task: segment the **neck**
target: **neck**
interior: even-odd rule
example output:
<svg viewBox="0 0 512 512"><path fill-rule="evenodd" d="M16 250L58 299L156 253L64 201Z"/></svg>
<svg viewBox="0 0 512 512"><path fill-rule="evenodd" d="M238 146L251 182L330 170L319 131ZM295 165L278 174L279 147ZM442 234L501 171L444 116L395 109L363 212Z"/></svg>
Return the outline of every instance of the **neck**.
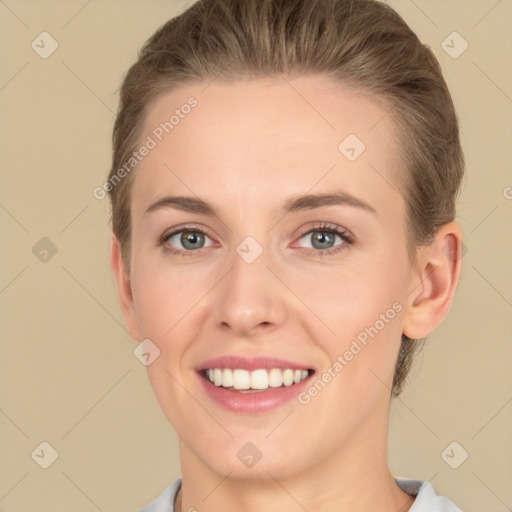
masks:
<svg viewBox="0 0 512 512"><path fill-rule="evenodd" d="M220 474L195 455L184 442L180 440L180 452L182 476L181 509L177 507L177 512L207 508L209 512L232 510L280 512L284 510L296 509L311 512L326 512L334 510L348 510L358 512L372 510L380 512L407 512L415 499L402 491L396 484L387 466L387 428L374 429L362 428L350 441L339 447L326 458L318 461L304 471L283 477L273 468L267 468L265 478L253 479Z"/></svg>

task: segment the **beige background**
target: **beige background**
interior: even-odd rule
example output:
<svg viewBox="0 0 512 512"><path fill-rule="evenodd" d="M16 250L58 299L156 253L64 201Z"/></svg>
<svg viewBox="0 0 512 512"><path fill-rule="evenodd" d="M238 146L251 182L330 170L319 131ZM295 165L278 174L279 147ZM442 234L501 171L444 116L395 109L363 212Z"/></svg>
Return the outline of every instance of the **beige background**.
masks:
<svg viewBox="0 0 512 512"><path fill-rule="evenodd" d="M0 199L3 255L0 270L0 310L2 329L0 392L0 511L5 512L94 512L135 511L150 501L179 474L176 438L153 396L143 365L132 354L136 345L126 332L108 263L109 234L107 202L94 199L92 190L103 183L110 163L110 137L121 77L136 57L136 51L158 26L186 7L182 0L38 1L0 1L1 72L0 83L2 169ZM512 421L511 322L512 302L511 241L512 153L511 1L395 0L390 2L438 56L458 108L467 163L467 174L458 212L467 247L460 286L449 319L432 335L414 369L413 377L402 397L393 404L390 425L390 465L396 475L432 480L437 491L447 495L467 512L500 512L512 509ZM60 44L50 58L42 59L31 47L31 42L45 30ZM30 455L45 440L60 455L48 469L42 469ZM440 45L455 30L470 44L467 50L455 60ZM460 460L463 448L469 453L468 460L453 470L440 455L453 440L458 443L451 460ZM31 250L45 236L58 248L44 263ZM460 49L460 41L448 44Z"/></svg>

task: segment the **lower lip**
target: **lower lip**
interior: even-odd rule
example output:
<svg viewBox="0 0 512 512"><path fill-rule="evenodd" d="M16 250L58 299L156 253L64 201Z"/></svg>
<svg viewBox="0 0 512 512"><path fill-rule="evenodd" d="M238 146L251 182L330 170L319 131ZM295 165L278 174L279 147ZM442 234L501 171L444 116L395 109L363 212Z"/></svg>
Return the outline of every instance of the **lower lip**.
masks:
<svg viewBox="0 0 512 512"><path fill-rule="evenodd" d="M203 387L208 396L214 401L226 409L239 413L255 414L272 410L294 399L309 383L310 375L304 380L296 384L288 386L282 386L278 388L269 388L265 391L247 392L234 391L220 386L216 386L203 376L199 375Z"/></svg>

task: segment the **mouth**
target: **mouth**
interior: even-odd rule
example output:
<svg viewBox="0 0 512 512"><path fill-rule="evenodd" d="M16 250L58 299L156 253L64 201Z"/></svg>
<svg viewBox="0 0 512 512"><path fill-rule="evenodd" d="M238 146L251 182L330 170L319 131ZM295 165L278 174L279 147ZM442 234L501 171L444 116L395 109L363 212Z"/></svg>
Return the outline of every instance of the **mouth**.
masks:
<svg viewBox="0 0 512 512"><path fill-rule="evenodd" d="M279 388L290 387L301 383L315 372L311 369L273 368L259 368L251 371L243 368L208 368L200 371L201 376L213 385L224 389L230 391L241 393L258 393L275 390L279 390Z"/></svg>
<svg viewBox="0 0 512 512"><path fill-rule="evenodd" d="M297 361L267 356L245 356L232 354L204 361L196 370L204 394L217 405L228 411L240 414L247 414L251 415L270 412L293 402L310 383L315 370Z"/></svg>

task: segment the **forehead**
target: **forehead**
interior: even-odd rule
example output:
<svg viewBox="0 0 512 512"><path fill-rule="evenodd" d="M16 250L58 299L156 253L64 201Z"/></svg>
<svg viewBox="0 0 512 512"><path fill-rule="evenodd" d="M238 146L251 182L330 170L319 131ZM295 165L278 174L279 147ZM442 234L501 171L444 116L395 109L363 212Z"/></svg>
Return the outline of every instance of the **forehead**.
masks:
<svg viewBox="0 0 512 512"><path fill-rule="evenodd" d="M290 79L280 78L227 83L215 80L211 83L198 83L180 87L160 97L152 107L145 121L141 143L151 139L155 145L137 167L134 184L137 189L137 196L147 202L170 192L216 198L214 202L248 201L251 197L260 201L263 194L269 201L298 191L305 192L311 188L340 187L350 193L362 193L370 198L385 194L396 194L396 190L388 190L396 172L398 151L394 125L386 103L318 76Z"/></svg>

